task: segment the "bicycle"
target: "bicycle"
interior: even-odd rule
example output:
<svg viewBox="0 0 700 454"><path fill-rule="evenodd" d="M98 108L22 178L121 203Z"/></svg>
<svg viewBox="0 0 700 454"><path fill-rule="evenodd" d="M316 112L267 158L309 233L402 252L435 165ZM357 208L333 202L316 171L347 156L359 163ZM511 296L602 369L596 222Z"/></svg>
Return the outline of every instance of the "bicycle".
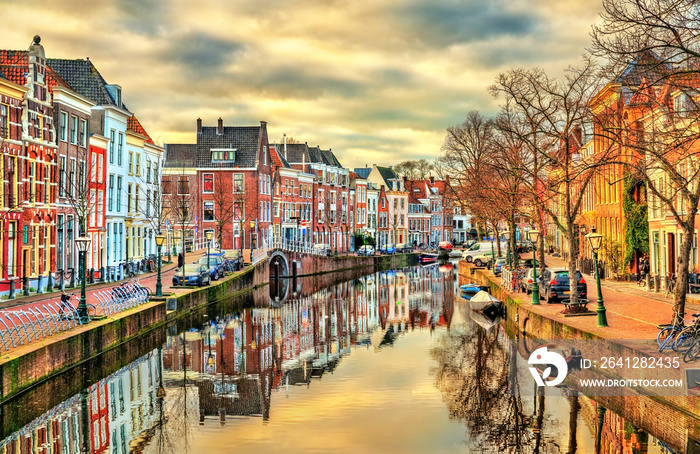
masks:
<svg viewBox="0 0 700 454"><path fill-rule="evenodd" d="M59 300L58 305L59 310L62 312L62 318L73 320L80 319L80 316L78 312L78 309L80 302L78 298L75 294L63 294ZM87 320L88 322L95 318L97 309L93 304L86 303L87 309ZM77 306L72 304L70 300L74 296L78 301Z"/></svg>

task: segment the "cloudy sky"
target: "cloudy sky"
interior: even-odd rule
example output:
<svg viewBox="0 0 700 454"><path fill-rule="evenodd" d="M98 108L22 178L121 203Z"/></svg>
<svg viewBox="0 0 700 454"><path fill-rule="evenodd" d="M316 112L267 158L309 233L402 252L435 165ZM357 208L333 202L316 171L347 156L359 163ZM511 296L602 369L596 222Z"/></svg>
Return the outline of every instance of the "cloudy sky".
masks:
<svg viewBox="0 0 700 454"><path fill-rule="evenodd" d="M283 133L309 144L333 149L344 166L389 165L405 159L432 158L438 156L447 127L461 122L470 109L492 115L498 104L486 91L498 74L513 67L541 66L555 74L578 61L589 40L588 34L600 8L599 0L351 0L201 0L120 0L116 1L38 0L27 2L0 0L3 22L0 44L5 49L27 49L35 33L41 36L48 58L90 58L108 82L122 85L124 101L139 118L151 136L161 143L193 143L196 117L201 117L205 125L214 125L220 116L226 125L254 125L266 120L271 141L279 141Z"/></svg>

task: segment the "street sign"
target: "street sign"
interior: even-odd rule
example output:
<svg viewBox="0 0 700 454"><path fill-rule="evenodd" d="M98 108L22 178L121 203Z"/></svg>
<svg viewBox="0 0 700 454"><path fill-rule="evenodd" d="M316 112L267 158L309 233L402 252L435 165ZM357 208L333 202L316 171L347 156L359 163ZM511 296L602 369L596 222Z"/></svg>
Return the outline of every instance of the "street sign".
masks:
<svg viewBox="0 0 700 454"><path fill-rule="evenodd" d="M302 230L303 229L307 228L306 227L306 220L302 220L301 223Z"/></svg>

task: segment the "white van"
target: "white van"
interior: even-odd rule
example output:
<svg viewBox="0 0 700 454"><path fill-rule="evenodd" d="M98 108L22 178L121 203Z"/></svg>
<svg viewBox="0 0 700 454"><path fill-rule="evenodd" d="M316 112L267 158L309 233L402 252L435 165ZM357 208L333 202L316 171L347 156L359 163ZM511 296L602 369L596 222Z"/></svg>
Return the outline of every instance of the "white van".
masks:
<svg viewBox="0 0 700 454"><path fill-rule="evenodd" d="M492 242L480 242L474 244L470 247L462 252L462 259L467 261L467 262L471 263L474 257L482 255L488 252L490 256L492 249ZM505 251L507 247L507 243L503 240L501 243L501 252ZM494 254L497 254L498 249L498 245L494 242L493 247Z"/></svg>

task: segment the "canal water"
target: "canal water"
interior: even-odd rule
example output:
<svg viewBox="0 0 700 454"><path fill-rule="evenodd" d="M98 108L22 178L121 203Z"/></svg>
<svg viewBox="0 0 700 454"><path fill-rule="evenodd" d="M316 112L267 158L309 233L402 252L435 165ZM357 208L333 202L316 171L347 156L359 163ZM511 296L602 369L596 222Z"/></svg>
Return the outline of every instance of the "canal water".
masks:
<svg viewBox="0 0 700 454"><path fill-rule="evenodd" d="M259 291L247 308L208 314L189 326L171 327L139 358L105 376L90 378L81 391L55 402L67 382L61 377L1 406L3 424L0 454L41 453L274 453L594 453L599 430L601 453L673 453L664 443L630 424L623 416L607 410L600 419L595 402L582 396L566 395L558 390L534 397L511 395L508 385L508 356L514 354L502 323L480 317L460 295L455 268L448 264L380 272L316 291L293 293L286 285L284 298ZM91 377L86 369L78 375Z"/></svg>

